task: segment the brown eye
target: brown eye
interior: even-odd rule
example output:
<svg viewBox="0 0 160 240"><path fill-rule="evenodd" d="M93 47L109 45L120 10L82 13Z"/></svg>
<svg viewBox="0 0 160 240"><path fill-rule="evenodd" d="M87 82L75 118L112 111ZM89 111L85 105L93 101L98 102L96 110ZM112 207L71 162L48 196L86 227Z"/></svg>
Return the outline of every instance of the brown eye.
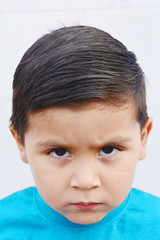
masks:
<svg viewBox="0 0 160 240"><path fill-rule="evenodd" d="M110 146L107 146L103 147L100 151L100 155L104 155L105 157L105 155L110 156L116 153L118 150L116 147Z"/></svg>
<svg viewBox="0 0 160 240"><path fill-rule="evenodd" d="M54 150L50 151L50 154L54 157L68 157L70 155L68 151L64 148L55 148L57 149L52 149Z"/></svg>

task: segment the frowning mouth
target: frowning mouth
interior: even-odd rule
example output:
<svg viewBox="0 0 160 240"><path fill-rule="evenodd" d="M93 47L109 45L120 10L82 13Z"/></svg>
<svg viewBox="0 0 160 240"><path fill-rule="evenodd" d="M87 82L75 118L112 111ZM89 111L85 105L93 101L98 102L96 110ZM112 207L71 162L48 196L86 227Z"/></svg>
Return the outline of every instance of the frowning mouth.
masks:
<svg viewBox="0 0 160 240"><path fill-rule="evenodd" d="M76 203L71 204L77 208L87 210L94 209L100 205L100 203L90 202L80 202Z"/></svg>

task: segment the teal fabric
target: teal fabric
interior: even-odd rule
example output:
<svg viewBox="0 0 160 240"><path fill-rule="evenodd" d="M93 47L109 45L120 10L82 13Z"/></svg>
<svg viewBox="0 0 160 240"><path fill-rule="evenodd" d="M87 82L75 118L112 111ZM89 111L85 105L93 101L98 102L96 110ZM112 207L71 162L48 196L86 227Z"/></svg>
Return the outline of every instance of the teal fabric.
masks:
<svg viewBox="0 0 160 240"><path fill-rule="evenodd" d="M100 221L96 223L88 225L82 225L73 223L68 220L62 215L56 212L47 205L40 196L36 188L34 187L28 188L13 194L1 200L0 201L0 240L55 240L71 240L69 239L78 240L120 240L160 240L160 198L133 188L128 196L122 204L109 213Z"/></svg>

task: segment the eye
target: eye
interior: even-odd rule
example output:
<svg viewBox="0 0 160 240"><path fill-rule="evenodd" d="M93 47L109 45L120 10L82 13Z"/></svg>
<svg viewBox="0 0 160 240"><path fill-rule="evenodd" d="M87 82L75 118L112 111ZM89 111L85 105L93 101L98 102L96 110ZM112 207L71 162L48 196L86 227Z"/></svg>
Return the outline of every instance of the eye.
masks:
<svg viewBox="0 0 160 240"><path fill-rule="evenodd" d="M54 157L58 158L59 157L66 157L70 156L70 153L64 148L55 148L57 149L53 149L48 153L50 154Z"/></svg>
<svg viewBox="0 0 160 240"><path fill-rule="evenodd" d="M114 154L118 151L120 150L116 147L112 146L106 146L101 149L99 154L105 156L110 156Z"/></svg>

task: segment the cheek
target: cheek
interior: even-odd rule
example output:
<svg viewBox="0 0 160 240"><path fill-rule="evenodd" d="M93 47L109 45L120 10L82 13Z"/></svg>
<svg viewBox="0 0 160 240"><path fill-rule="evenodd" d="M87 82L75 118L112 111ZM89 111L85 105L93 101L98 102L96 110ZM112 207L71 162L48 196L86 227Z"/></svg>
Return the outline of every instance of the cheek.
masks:
<svg viewBox="0 0 160 240"><path fill-rule="evenodd" d="M51 171L51 170L49 171L36 173L35 177L34 175L36 185L38 190L40 194L47 204L53 208L58 210L58 209L63 203L66 196L67 188L68 190L67 180L65 176L63 174L63 177L59 171Z"/></svg>
<svg viewBox="0 0 160 240"><path fill-rule="evenodd" d="M131 188L133 183L136 167L136 165L137 161L130 161L132 159L128 159L128 163L127 161L124 165L121 161L121 163L112 168L108 169L108 173L106 170L105 179L105 183L104 181L105 187L105 191L106 191L108 196L110 199L111 204L113 203L114 206L116 206L120 204L127 196L130 191Z"/></svg>
<svg viewBox="0 0 160 240"><path fill-rule="evenodd" d="M69 178L69 171L65 168L59 165L53 161L47 156L45 156L41 154L37 154L32 152L28 152L28 156L27 154L29 164L32 172L35 183L39 191L46 192L47 194L50 192L56 196L56 194L62 194L60 193L65 191L66 186L68 186Z"/></svg>
<svg viewBox="0 0 160 240"><path fill-rule="evenodd" d="M62 171L60 171L57 169L52 168L48 168L44 167L45 168L37 168L39 169L32 168L33 175L35 180L36 184L47 190L49 189L51 190L60 191L62 187L63 188L66 183L66 178L65 174L62 173Z"/></svg>

